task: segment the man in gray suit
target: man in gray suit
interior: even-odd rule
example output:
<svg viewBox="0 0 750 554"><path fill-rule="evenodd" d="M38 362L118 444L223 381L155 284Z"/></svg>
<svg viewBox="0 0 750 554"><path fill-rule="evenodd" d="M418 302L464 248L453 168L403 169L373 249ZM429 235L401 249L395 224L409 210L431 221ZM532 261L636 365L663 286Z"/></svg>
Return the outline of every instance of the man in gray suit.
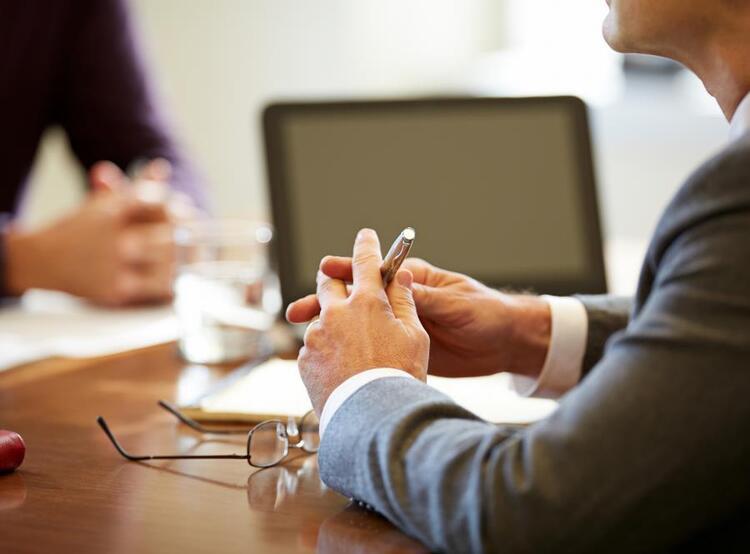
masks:
<svg viewBox="0 0 750 554"><path fill-rule="evenodd" d="M299 323L321 316L309 325L299 360L301 374L321 421L320 469L323 480L336 490L364 502L436 551L539 552L543 551L618 552L706 549L750 551L744 511L750 503L750 3L736 0L612 0L604 36L616 50L668 55L696 71L732 123L732 143L692 175L669 205L650 244L633 302L605 297L551 299L500 294L466 277L414 261L384 290L379 272L380 250L376 234L365 229L356 238L353 259L327 257L321 264L316 295L297 301L287 311L288 320ZM538 389L563 395L558 410L549 418L519 433L483 422L423 382L428 371L444 375L475 376L506 370L536 378Z"/></svg>

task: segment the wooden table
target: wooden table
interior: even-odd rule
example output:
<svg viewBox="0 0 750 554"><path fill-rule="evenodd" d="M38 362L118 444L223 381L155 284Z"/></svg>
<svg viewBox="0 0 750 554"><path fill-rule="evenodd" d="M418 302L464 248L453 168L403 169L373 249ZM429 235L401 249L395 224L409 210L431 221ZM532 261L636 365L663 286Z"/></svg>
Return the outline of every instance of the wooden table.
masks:
<svg viewBox="0 0 750 554"><path fill-rule="evenodd" d="M128 462L119 457L94 420L103 414L125 447L137 453L206 452L242 452L243 438L203 442L200 435L178 424L155 404L158 399L174 400L218 380L227 370L185 365L176 354L173 344L106 358L83 361L49 360L0 374L0 427L21 433L27 444L26 461L16 473L0 475L0 552L10 554L30 552L123 553L146 552L273 553L296 552L424 552L424 548L395 529L386 520L350 504L347 499L325 487L319 479L316 456L295 456L282 466L258 471L241 461L208 460L141 463Z"/></svg>

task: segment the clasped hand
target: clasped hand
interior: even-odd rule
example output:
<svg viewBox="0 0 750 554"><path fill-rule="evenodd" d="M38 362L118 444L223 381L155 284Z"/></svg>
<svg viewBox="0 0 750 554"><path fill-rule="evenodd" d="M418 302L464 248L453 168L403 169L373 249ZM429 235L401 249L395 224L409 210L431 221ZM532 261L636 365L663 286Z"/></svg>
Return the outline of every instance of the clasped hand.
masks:
<svg viewBox="0 0 750 554"><path fill-rule="evenodd" d="M360 372L373 368L388 367L401 369L422 380L426 378L429 349L429 338L418 318L411 289L412 275L408 270L400 270L393 281L384 289L380 271L382 260L378 238L374 231L366 229L358 233L354 246L353 257L350 262L351 289L343 280L318 272L315 311L307 319L301 312L310 299L289 307L290 320L295 320L295 313L299 310L300 322L308 320L319 313L319 317L309 324L298 360L300 371L316 412L320 415L324 405L333 390L348 378Z"/></svg>
<svg viewBox="0 0 750 554"><path fill-rule="evenodd" d="M100 162L91 169L90 176L93 191L79 209L45 228L29 231L11 229L6 238L7 269L6 282L11 293L20 294L31 288L45 288L64 291L104 305L119 306L137 303L165 301L170 298L175 262L173 227L178 219L191 216L189 203L181 197L174 204L168 194L169 164L163 160L156 160L146 165L139 180L132 182L112 163Z"/></svg>
<svg viewBox="0 0 750 554"><path fill-rule="evenodd" d="M300 371L316 410L320 413L330 393L348 378L367 369L383 367L402 369L423 381L428 373L452 377L482 376L507 371L533 377L537 376L544 362L550 338L550 314L547 302L535 296L505 294L489 288L466 276L437 268L422 260L408 259L391 284L384 290L379 270L382 260L377 236L373 231L363 230L357 235L353 258L328 256L321 262L316 293L292 303L287 309L287 319L292 323L304 323L312 320L305 335L305 345L299 355Z"/></svg>

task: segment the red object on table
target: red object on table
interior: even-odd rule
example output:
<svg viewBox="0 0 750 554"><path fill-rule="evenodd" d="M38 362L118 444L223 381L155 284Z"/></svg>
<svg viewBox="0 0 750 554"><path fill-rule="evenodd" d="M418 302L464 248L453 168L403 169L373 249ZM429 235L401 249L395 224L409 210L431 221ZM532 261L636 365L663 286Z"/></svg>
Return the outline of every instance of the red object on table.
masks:
<svg viewBox="0 0 750 554"><path fill-rule="evenodd" d="M5 430L0 430L0 473L12 472L20 466L24 460L26 448L25 444L20 435L14 432Z"/></svg>

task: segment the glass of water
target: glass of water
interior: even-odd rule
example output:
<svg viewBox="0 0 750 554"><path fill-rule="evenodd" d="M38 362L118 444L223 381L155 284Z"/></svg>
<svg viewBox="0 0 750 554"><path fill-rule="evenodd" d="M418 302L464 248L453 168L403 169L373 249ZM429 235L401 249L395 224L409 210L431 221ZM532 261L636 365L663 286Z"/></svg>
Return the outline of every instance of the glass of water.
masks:
<svg viewBox="0 0 750 554"><path fill-rule="evenodd" d="M222 363L257 357L267 354L271 348L269 333L280 310L281 302L277 276L271 271L269 263L269 248L273 233L270 225L239 220L200 220L179 225L175 232L178 266L174 289L174 306L180 325L179 349L186 360L195 363Z"/></svg>

